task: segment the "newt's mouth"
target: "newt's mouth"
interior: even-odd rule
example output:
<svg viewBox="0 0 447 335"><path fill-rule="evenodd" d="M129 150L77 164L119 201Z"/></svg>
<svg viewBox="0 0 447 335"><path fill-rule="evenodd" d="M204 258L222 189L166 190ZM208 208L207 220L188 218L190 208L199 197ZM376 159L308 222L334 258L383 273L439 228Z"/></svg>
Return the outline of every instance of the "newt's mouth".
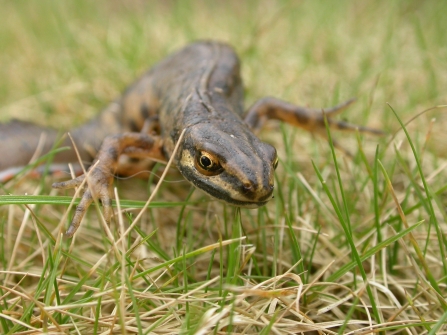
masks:
<svg viewBox="0 0 447 335"><path fill-rule="evenodd" d="M247 208L258 208L264 206L272 199L273 199L273 189L269 193L257 199L246 199L248 200L236 199L232 198L229 194L222 193L218 194L206 192L213 197L230 205Z"/></svg>
<svg viewBox="0 0 447 335"><path fill-rule="evenodd" d="M256 208L264 206L273 198L273 194L274 186L267 182L263 183L266 187L253 187L250 185L244 187L235 176L220 174L216 176L205 176L198 174L196 170L193 166L183 165L180 164L178 167L183 176L192 184L212 197L233 206L249 208Z"/></svg>

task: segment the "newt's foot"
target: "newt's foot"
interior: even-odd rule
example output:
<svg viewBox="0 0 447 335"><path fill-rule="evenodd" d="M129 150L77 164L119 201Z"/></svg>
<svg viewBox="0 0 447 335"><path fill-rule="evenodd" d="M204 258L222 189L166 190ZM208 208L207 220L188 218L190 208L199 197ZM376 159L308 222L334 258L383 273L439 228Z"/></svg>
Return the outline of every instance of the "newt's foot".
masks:
<svg viewBox="0 0 447 335"><path fill-rule="evenodd" d="M82 196L80 203L76 208L75 214L68 229L65 234L66 237L72 237L79 227L84 216L89 206L90 206L94 199L99 199L103 206L103 213L106 221L108 224L113 213L111 205L112 203L110 196L111 188L113 184L113 176L107 168L104 169L100 164L87 173L88 178L87 182L87 189ZM83 182L85 178L85 174L69 181L55 183L51 186L54 188L61 189L69 189L79 187Z"/></svg>
<svg viewBox="0 0 447 335"><path fill-rule="evenodd" d="M66 237L72 237L80 225L82 219L91 203L95 199L99 199L103 206L103 215L108 224L113 213L111 205L112 203L110 196L113 183L113 178L118 166L118 160L121 154L125 154L130 157L145 158L152 158L158 160L165 160L163 149L163 142L159 137L141 133L134 133L130 132L120 134L112 135L105 138L96 158L96 163L92 165L87 174L66 182L54 183L52 186L59 189L68 189L80 186L87 176L87 189L83 195L70 225L66 233Z"/></svg>

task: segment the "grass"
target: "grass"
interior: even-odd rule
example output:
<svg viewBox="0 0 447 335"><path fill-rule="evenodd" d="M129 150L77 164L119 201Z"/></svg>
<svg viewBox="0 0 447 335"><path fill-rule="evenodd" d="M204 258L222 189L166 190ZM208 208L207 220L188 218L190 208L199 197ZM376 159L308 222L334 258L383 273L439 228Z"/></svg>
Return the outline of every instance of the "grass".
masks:
<svg viewBox="0 0 447 335"><path fill-rule="evenodd" d="M340 116L354 123L385 129L389 135L378 137L330 132L329 137L341 142L354 156L348 158L326 141L286 125L270 122L260 137L278 148L280 162L276 175L275 200L259 210L236 209L210 199L189 186L172 168L146 211L138 215L155 186L152 181L118 180L117 205L124 209L108 230L101 222L100 210L91 209L73 240L61 239L60 232L69 225L71 193L63 194L49 188L55 177L46 175L38 180L21 176L1 186L0 202L0 333L140 334L447 334L446 188L447 151L445 146L447 73L447 22L444 18L447 6L443 1L365 1L361 2L287 1L162 1L158 2L126 1L39 1L1 2L6 15L0 23L0 74L0 121L16 117L67 130L91 118L149 66L190 41L205 38L221 39L234 45L242 59L247 105L268 94L299 104L318 107L329 106L355 96L359 101ZM153 173L161 175L160 166Z"/></svg>

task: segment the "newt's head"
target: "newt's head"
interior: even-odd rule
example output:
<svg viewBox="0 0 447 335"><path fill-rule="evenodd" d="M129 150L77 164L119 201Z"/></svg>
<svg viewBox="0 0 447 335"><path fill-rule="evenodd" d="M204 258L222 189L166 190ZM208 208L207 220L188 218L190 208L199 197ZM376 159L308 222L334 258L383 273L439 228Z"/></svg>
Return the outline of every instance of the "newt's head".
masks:
<svg viewBox="0 0 447 335"><path fill-rule="evenodd" d="M247 127L238 128L236 132L232 132L230 127L212 127L208 124L200 123L188 128L179 149L177 164L180 171L187 180L203 191L216 198L232 205L253 208L263 206L273 197L274 179L274 171L278 162L276 150L273 146L260 141Z"/></svg>

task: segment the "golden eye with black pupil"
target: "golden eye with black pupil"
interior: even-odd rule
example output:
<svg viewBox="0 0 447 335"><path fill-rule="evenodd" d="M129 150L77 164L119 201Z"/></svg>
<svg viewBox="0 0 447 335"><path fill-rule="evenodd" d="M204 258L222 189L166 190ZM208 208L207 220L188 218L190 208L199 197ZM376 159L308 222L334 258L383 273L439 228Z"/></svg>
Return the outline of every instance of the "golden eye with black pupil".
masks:
<svg viewBox="0 0 447 335"><path fill-rule="evenodd" d="M202 151L198 151L196 155L195 162L195 166L198 171L203 174L209 176L211 176L219 174L223 170L217 158L212 154L208 152Z"/></svg>
<svg viewBox="0 0 447 335"><path fill-rule="evenodd" d="M276 157L273 163L273 167L275 171L278 165L279 159L280 158Z"/></svg>
<svg viewBox="0 0 447 335"><path fill-rule="evenodd" d="M213 164L213 163L210 158L204 155L203 154L200 158L200 165L205 169L211 168Z"/></svg>

